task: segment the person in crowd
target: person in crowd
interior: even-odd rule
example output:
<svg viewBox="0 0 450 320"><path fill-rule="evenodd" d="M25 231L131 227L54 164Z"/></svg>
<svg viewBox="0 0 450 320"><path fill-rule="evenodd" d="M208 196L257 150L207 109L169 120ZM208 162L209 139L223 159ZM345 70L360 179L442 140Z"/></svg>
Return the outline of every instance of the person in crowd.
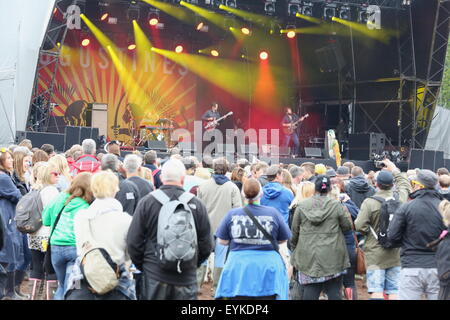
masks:
<svg viewBox="0 0 450 320"><path fill-rule="evenodd" d="M350 172L348 168L348 167L343 166L339 166L336 172L337 176L337 178L339 178L345 182L343 183L347 183L350 178Z"/></svg>
<svg viewBox="0 0 450 320"><path fill-rule="evenodd" d="M351 175L352 177L346 185L345 190L354 203L360 208L362 203L365 199L370 197L374 195L376 191L374 187L370 186L364 177L364 173L361 167L355 166L351 171Z"/></svg>
<svg viewBox="0 0 450 320"><path fill-rule="evenodd" d="M449 170L446 168L439 168L436 173L437 173L438 177L442 176L443 175L450 175Z"/></svg>
<svg viewBox="0 0 450 320"><path fill-rule="evenodd" d="M279 244L284 243L291 237L291 233L284 220L276 209L261 205L262 188L256 179L250 178L244 182L243 193L249 204L244 208L233 209L227 213L216 232L216 236L222 244L230 246L230 252L222 273L215 296L216 298L249 299L261 300L268 299L288 300L288 280L285 265L270 240L265 237L247 214L246 209L251 212L266 231L272 236L273 240ZM256 282L260 285L255 286Z"/></svg>
<svg viewBox="0 0 450 320"><path fill-rule="evenodd" d="M43 144L40 149L45 152L46 152L49 158L53 157L56 153L55 154L54 146L50 144Z"/></svg>
<svg viewBox="0 0 450 320"><path fill-rule="evenodd" d="M345 240L350 263L350 267L345 271L347 271L343 276L344 295L347 300L358 300L357 288L355 283L356 265L356 250L357 240L355 231L353 229L345 232L344 233ZM331 198L341 202L345 210L350 216L353 222L353 217L358 215L359 210L351 201L347 194L340 194L340 187L336 184L332 184L331 192L329 194Z"/></svg>
<svg viewBox="0 0 450 320"><path fill-rule="evenodd" d="M351 171L352 173L352 169L356 166L354 162L350 161L346 162L342 165L348 168L350 173Z"/></svg>
<svg viewBox="0 0 450 320"><path fill-rule="evenodd" d="M188 203L192 213L194 220L197 237L197 259L191 264L180 264L181 273L163 268L160 264L156 251L157 245L158 218L162 205L153 195L153 193L140 201L130 227L127 239L127 244L131 259L138 269L144 273L144 282L142 299L149 300L195 300L197 296L197 290L196 271L198 266L207 259L211 252L212 246L210 223L205 205L198 198L193 197ZM164 164L161 171L161 178L164 185L159 189L172 200L179 199L185 192L183 187L186 171L182 161L171 159Z"/></svg>
<svg viewBox="0 0 450 320"><path fill-rule="evenodd" d="M320 163L321 164L316 164L315 167L315 173L316 177L318 175L325 175L327 170L326 166L325 165Z"/></svg>
<svg viewBox="0 0 450 320"><path fill-rule="evenodd" d="M149 151L144 154L144 167L146 167L153 171L152 172L152 173L154 181L154 185L157 190L162 184L160 177L161 173L160 169L156 166L157 159L157 155L156 151L152 150Z"/></svg>
<svg viewBox="0 0 450 320"><path fill-rule="evenodd" d="M292 193L295 198L296 193L296 189L293 183L291 174L290 174L289 170L285 169L283 169L282 172L282 185L287 189L292 192Z"/></svg>
<svg viewBox="0 0 450 320"><path fill-rule="evenodd" d="M32 157L31 158L30 152L23 152L16 149L13 155L14 163L13 162L14 170L12 176L13 181L18 189L19 189L22 195L24 195L28 193L30 189L30 172L32 165L31 161Z"/></svg>
<svg viewBox="0 0 450 320"><path fill-rule="evenodd" d="M279 211L283 218L286 224L288 224L289 216L289 208L294 198L294 194L289 190L285 188L282 184L282 169L277 165L271 165L266 171L266 175L269 183L263 187L263 196L261 200L261 204L267 206L274 207Z"/></svg>
<svg viewBox="0 0 450 320"><path fill-rule="evenodd" d="M74 169L72 172L73 176L81 172L89 172L93 173L97 172L101 170L101 162L95 157L96 151L96 142L91 139L85 139L82 143L82 147L83 155L77 158L77 159L73 165Z"/></svg>
<svg viewBox="0 0 450 320"><path fill-rule="evenodd" d="M241 207L242 205L242 201L241 194L238 187L228 179L225 175L227 173L229 164L225 158L219 158L214 161L214 173L211 179L203 183L199 186L197 196L206 206L211 224L211 229L214 235L223 218L231 209ZM228 250L228 246L221 245L216 238L216 241L214 256L213 287L216 289L226 257L226 253Z"/></svg>
<svg viewBox="0 0 450 320"><path fill-rule="evenodd" d="M69 170L71 173L74 169L74 164L75 162L82 153L82 149L81 145L77 144L74 144L70 149L65 152L65 156L67 160L69 166Z"/></svg>
<svg viewBox="0 0 450 320"><path fill-rule="evenodd" d="M194 158L197 159L194 157L190 157L190 156L182 159L182 161L185 167L186 171L186 176L184 180L184 182L183 189L188 192L194 187L199 185L203 181L199 178L195 176L195 173L197 169L197 164Z"/></svg>
<svg viewBox="0 0 450 320"><path fill-rule="evenodd" d="M306 181L315 182L315 164L311 162L305 162L301 164L300 167L304 169L304 173L303 180Z"/></svg>
<svg viewBox="0 0 450 320"><path fill-rule="evenodd" d="M381 202L373 198L368 198L363 201L359 214L355 222L355 226L357 231L366 236L364 247L366 260L367 278L367 285L368 291L372 300L384 300L384 294L386 294L390 300L396 300L398 296L398 286L400 270L400 254L398 248L385 249L379 243L376 236L380 230L380 220ZM390 199L394 199L394 184L399 196L398 200L402 203L406 203L409 194L411 190L409 182L405 175L401 174L399 169L389 160L387 159L382 161L385 165L385 169L378 173L376 185L379 191L374 196L382 198L386 200Z"/></svg>
<svg viewBox="0 0 450 320"><path fill-rule="evenodd" d="M265 173L268 168L269 167L267 163L263 162L257 162L251 170L252 174L252 177L257 179L260 183L263 188L269 182Z"/></svg>
<svg viewBox="0 0 450 320"><path fill-rule="evenodd" d="M292 257L291 262L298 271L298 280L303 288L303 300L318 300L322 289L327 295L329 300L342 300L342 276L350 266L346 245L343 233L352 229L350 217L345 211L340 202L327 196L331 189L330 177L319 175L315 181L315 189L316 193L313 197L300 202L295 212L292 227Z"/></svg>
<svg viewBox="0 0 450 320"><path fill-rule="evenodd" d="M211 175L215 174L214 173L213 164L213 158L209 155L204 155L202 159L202 167L208 169Z"/></svg>
<svg viewBox="0 0 450 320"><path fill-rule="evenodd" d="M50 288L55 282L53 275L45 274L43 266L45 254L47 250L48 242L50 234L50 228L43 225L35 232L28 235L28 245L31 251L31 255L32 261L30 279L32 287L32 294L31 299L40 299L43 289L48 293ZM37 162L33 168L33 174L34 180L32 183L32 189L39 190L40 197L44 208L48 205L58 196L59 192L56 186L57 184L59 174L55 172L48 162Z"/></svg>
<svg viewBox="0 0 450 320"><path fill-rule="evenodd" d="M21 300L26 299L15 292L16 287L22 283L24 274L20 271L20 267L24 265L24 258L23 237L16 227L15 216L16 204L22 196L19 190L15 185L11 177L13 169L13 157L9 150L3 147L0 151L0 220L2 220L3 230L3 235L1 240L4 244L0 250L0 300Z"/></svg>
<svg viewBox="0 0 450 320"><path fill-rule="evenodd" d="M208 168L198 167L194 175L200 179L201 179L201 183L199 185L204 182L210 179L211 179L211 174ZM199 186L193 186L189 192L190 192L197 196Z"/></svg>
<svg viewBox="0 0 450 320"><path fill-rule="evenodd" d="M58 287L54 297L55 300L63 300L67 287L68 278L77 257L76 244L74 229L74 219L81 209L88 209L93 200L93 195L90 187L92 174L87 172L79 174L74 178L69 187L59 194L49 205L45 207L42 216L42 224L49 227L54 231L50 239L52 264L55 270L58 281ZM54 225L59 214L60 217L56 225Z"/></svg>
<svg viewBox="0 0 450 320"><path fill-rule="evenodd" d="M328 168L325 174L326 175L332 179L337 177L337 175L336 171L332 168Z"/></svg>
<svg viewBox="0 0 450 320"><path fill-rule="evenodd" d="M154 190L154 187L146 180L139 176L141 170L142 162L142 158L139 156L130 154L126 156L124 160L123 166L126 173L127 180L130 181L136 185L139 192L139 196L136 202L137 202L145 196Z"/></svg>
<svg viewBox="0 0 450 320"><path fill-rule="evenodd" d="M139 173L139 176L151 184L153 187L154 189L154 181L153 177L152 172L149 168L142 166L141 165L141 169Z"/></svg>
<svg viewBox="0 0 450 320"><path fill-rule="evenodd" d="M446 228L438 208L440 203L443 199L442 195L436 190L438 179L437 175L433 172L429 170L420 170L417 176L417 180L413 181L414 186L413 193L409 196L411 200L398 209L389 225L388 234L388 238L401 246L400 258L401 262L401 267L399 279L399 300L420 300L424 294L431 300L437 300L439 291L439 281L437 272L435 252L426 245L438 237Z"/></svg>
<svg viewBox="0 0 450 320"><path fill-rule="evenodd" d="M23 139L19 144L18 146L22 146L25 147L31 152L33 147L32 144L31 140L27 139Z"/></svg>
<svg viewBox="0 0 450 320"><path fill-rule="evenodd" d="M439 187L440 185L439 191L441 194L445 199L450 201L450 175L443 174L439 176Z"/></svg>
<svg viewBox="0 0 450 320"><path fill-rule="evenodd" d="M68 162L64 156L60 154L58 154L49 159L48 163L52 168L52 170L58 174L58 179L57 186L56 186L59 191L63 191L67 189L70 185L72 178L70 174L70 170Z"/></svg>
<svg viewBox="0 0 450 320"><path fill-rule="evenodd" d="M231 174L231 180L239 189L239 191L242 191L242 189L244 178L245 172L243 168L239 166L234 168Z"/></svg>
<svg viewBox="0 0 450 320"><path fill-rule="evenodd" d="M119 189L119 179L114 173L102 171L93 175L91 179L91 189L95 199L88 209L80 210L76 215L74 219L74 231L78 257L85 250L84 245L90 241L91 237L95 236L96 245L106 250L109 254L113 262L117 264L119 268L119 285L111 291L103 295L93 293L90 289L80 270L80 258L77 259L73 267L68 280L68 290L65 296L65 300L136 300L135 285L129 270L131 263L127 248L126 240L128 235L132 218L127 213L123 211L122 205L114 198Z"/></svg>
<svg viewBox="0 0 450 320"><path fill-rule="evenodd" d="M295 208L296 208L299 202L314 196L315 192L315 184L306 180L299 185L298 191L290 206L290 209Z"/></svg>
<svg viewBox="0 0 450 320"><path fill-rule="evenodd" d="M40 162L47 162L49 159L49 157L47 153L39 149L34 152L33 151L32 162L34 164Z"/></svg>
<svg viewBox="0 0 450 320"><path fill-rule="evenodd" d="M368 182L370 186L375 187L376 187L376 174L372 169L367 175L367 182Z"/></svg>
<svg viewBox="0 0 450 320"><path fill-rule="evenodd" d="M115 195L115 199L121 203L123 210L132 216L136 208L138 200L139 200L140 192L136 184L126 179L118 173L119 165L119 161L116 155L110 154L106 154L102 159L101 167L103 171L109 170L117 176L119 180L119 191Z"/></svg>
<svg viewBox="0 0 450 320"><path fill-rule="evenodd" d="M289 169L289 173L290 173L292 177L292 181L295 188L297 190L300 184L303 180L303 178L305 170L302 168L298 166L294 165Z"/></svg>
<svg viewBox="0 0 450 320"><path fill-rule="evenodd" d="M436 251L436 258L439 282L440 287L438 299L441 300L450 300L450 278L449 276L450 268L450 204L449 200L445 200L440 203L439 208L442 215L444 225L448 228L442 232L438 239L427 245L431 248Z"/></svg>
<svg viewBox="0 0 450 320"><path fill-rule="evenodd" d="M106 149L108 153L116 155L119 160L119 161L123 162L124 160L124 159L121 155L120 147L120 143L118 141L112 140L105 146L105 151Z"/></svg>

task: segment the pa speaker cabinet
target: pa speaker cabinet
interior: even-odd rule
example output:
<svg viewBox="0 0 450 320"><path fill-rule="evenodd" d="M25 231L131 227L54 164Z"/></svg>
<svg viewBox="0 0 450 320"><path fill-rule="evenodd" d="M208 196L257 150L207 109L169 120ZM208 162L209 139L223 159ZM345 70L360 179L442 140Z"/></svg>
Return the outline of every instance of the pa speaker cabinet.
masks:
<svg viewBox="0 0 450 320"><path fill-rule="evenodd" d="M439 168L445 167L444 154L444 152L442 151L436 151L435 156L434 167L436 172Z"/></svg>
<svg viewBox="0 0 450 320"><path fill-rule="evenodd" d="M421 169L427 169L433 171L435 171L435 157L436 151L432 150L424 150L423 165Z"/></svg>
<svg viewBox="0 0 450 320"><path fill-rule="evenodd" d="M414 169L418 168L421 169L423 168L424 154L424 150L420 149L411 149L410 152L409 165L409 169Z"/></svg>
<svg viewBox="0 0 450 320"><path fill-rule="evenodd" d="M359 133L355 134L349 134L349 147L348 145L349 152L349 158L352 160L364 160L366 161L371 159L373 154L381 154L384 150L386 139L385 135L381 133Z"/></svg>
<svg viewBox="0 0 450 320"><path fill-rule="evenodd" d="M162 151L166 151L167 149L166 142L164 141L154 140L150 140L146 142L146 147L152 150Z"/></svg>
<svg viewBox="0 0 450 320"><path fill-rule="evenodd" d="M65 140L64 145L65 150L66 150L70 149L73 145L77 144L81 144L81 127L77 126L66 126L65 129Z"/></svg>
<svg viewBox="0 0 450 320"><path fill-rule="evenodd" d="M318 158L322 157L322 152L320 148L313 148L305 147L304 149L305 153L305 157L310 158Z"/></svg>
<svg viewBox="0 0 450 320"><path fill-rule="evenodd" d="M25 134L25 138L31 140L33 147L37 147L39 148L44 144L49 144L53 145L56 151L65 151L64 144L64 135L62 134L53 133L33 132L28 131L23 134Z"/></svg>

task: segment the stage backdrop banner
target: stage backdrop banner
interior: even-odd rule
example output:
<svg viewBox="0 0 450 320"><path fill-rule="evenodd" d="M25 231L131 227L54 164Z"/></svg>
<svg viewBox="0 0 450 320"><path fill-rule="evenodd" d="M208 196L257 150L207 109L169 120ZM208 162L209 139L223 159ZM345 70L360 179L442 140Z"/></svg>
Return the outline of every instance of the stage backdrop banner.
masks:
<svg viewBox="0 0 450 320"><path fill-rule="evenodd" d="M76 126L89 126L89 113L93 103L107 104L108 122L108 138L112 140L120 140L129 145L133 144L133 137L138 134L142 126L161 126L159 120L164 119L174 120L175 128L185 128L192 132L195 114L197 78L184 67L151 52L137 58L134 53L130 53L125 49L119 49L113 62L110 54L101 47L92 49L63 47L57 73L54 94L52 99L55 103L51 116L49 130L63 133L65 125ZM150 135L149 139L156 139L158 132L154 135ZM49 69L46 76L52 76ZM44 81L39 83L44 86Z"/></svg>

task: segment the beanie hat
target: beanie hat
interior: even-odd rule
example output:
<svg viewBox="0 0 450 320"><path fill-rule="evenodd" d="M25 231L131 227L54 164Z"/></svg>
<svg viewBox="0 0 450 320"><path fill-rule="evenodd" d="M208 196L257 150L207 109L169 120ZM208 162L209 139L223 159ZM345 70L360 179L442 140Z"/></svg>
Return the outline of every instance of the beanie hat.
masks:
<svg viewBox="0 0 450 320"><path fill-rule="evenodd" d="M349 168L344 166L340 166L339 168L338 166L337 173L339 175L346 175L350 174Z"/></svg>
<svg viewBox="0 0 450 320"><path fill-rule="evenodd" d="M438 178L436 174L430 170L424 169L425 170L420 170L418 174L417 175L417 181L429 189L435 189L438 183Z"/></svg>

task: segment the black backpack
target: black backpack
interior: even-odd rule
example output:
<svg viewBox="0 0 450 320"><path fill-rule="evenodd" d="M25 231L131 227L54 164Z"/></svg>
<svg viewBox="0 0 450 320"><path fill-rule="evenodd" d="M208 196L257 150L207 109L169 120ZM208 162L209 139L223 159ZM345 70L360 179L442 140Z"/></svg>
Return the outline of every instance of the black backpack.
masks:
<svg viewBox="0 0 450 320"><path fill-rule="evenodd" d="M378 242L383 248L388 249L392 248L399 247L399 245L392 242L387 236L389 224L398 208L400 207L402 203L396 199L392 197L386 199L377 196L373 196L369 197L380 202L381 204L379 222L379 231L377 232L371 227L369 228Z"/></svg>
<svg viewBox="0 0 450 320"><path fill-rule="evenodd" d="M43 204L41 198L40 191L36 190L32 190L21 198L17 204L16 209L16 213L15 218L17 229L22 233L33 233L37 231L41 228L42 224L42 218Z"/></svg>

